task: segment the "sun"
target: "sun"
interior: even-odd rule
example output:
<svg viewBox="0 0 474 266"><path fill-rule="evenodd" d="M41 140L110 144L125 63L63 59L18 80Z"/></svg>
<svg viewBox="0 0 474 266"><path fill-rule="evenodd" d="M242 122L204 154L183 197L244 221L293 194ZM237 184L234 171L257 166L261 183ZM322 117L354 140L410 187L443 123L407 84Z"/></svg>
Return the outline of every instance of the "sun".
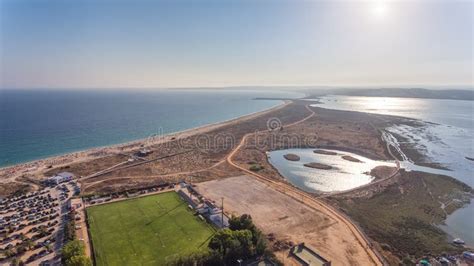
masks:
<svg viewBox="0 0 474 266"><path fill-rule="evenodd" d="M370 4L372 5L371 7L373 16L379 18L383 18L387 16L388 12L388 10L387 1L383 0L375 0Z"/></svg>

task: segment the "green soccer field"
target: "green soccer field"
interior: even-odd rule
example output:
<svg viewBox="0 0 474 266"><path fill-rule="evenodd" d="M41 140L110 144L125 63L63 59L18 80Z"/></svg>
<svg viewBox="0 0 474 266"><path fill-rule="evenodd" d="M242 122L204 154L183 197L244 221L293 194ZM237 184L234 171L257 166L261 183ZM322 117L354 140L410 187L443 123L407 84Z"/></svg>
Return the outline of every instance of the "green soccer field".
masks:
<svg viewBox="0 0 474 266"><path fill-rule="evenodd" d="M197 250L206 248L208 241L215 231L212 227L194 215L188 208L186 203L174 192L165 193L96 206L88 207L87 211L94 252L97 265L162 265L175 254L185 255Z"/></svg>

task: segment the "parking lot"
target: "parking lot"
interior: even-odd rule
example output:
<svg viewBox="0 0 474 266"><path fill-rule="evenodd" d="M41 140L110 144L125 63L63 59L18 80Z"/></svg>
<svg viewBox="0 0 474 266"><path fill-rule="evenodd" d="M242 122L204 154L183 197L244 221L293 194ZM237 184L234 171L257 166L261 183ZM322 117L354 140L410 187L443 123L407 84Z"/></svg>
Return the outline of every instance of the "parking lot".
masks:
<svg viewBox="0 0 474 266"><path fill-rule="evenodd" d="M59 252L63 244L64 226L69 208L68 202L72 196L79 194L80 189L75 181L51 186L38 191L14 197L6 198L0 201L0 249L3 255L0 259L0 264L5 264L13 260L21 261L29 265L58 265L60 261Z"/></svg>

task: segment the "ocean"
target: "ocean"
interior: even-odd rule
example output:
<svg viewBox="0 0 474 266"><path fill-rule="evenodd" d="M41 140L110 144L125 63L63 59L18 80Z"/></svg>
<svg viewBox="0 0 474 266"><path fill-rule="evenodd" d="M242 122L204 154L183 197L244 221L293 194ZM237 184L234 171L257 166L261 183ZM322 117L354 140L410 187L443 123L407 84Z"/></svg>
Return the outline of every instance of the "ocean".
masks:
<svg viewBox="0 0 474 266"><path fill-rule="evenodd" d="M384 97L329 96L325 96L319 100L323 103L316 106L323 108L393 115L418 119L427 123L421 128L397 125L387 129L390 132L399 134L407 138L409 142L425 153L430 161L437 162L451 170L443 171L421 167L412 167L416 170L423 170L435 173L442 173L453 177L469 185L474 188L474 161L469 160L465 157L474 158L474 101L406 98ZM453 237L459 237L465 240L469 245L474 245L474 207L472 203L456 211L447 218L446 223L440 227Z"/></svg>
<svg viewBox="0 0 474 266"><path fill-rule="evenodd" d="M198 89L164 90L143 91L121 90L0 90L0 167L97 147L123 143L147 137L154 134L166 134L231 119L270 108L282 103L280 100L253 100L258 97L276 98L303 97L303 93L264 90Z"/></svg>

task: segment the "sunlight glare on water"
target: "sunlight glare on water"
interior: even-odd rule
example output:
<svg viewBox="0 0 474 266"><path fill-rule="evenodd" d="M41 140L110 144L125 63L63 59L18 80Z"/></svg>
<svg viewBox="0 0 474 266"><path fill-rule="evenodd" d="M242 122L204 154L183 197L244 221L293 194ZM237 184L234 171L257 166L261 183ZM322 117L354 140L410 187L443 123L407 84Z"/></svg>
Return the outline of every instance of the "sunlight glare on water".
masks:
<svg viewBox="0 0 474 266"><path fill-rule="evenodd" d="M317 154L312 151L315 149L289 149L285 150L277 150L269 153L269 161L289 182L302 189L309 192L329 192L349 190L369 183L374 179L368 173L374 168L380 165L395 166L395 163L391 162L376 161L349 152L335 151L338 155L331 155ZM304 164L313 162L320 163L334 167L329 170L316 169L304 166ZM300 161L289 161L282 156L289 153L295 154L300 157ZM342 158L343 155L349 155L363 162L352 162Z"/></svg>

